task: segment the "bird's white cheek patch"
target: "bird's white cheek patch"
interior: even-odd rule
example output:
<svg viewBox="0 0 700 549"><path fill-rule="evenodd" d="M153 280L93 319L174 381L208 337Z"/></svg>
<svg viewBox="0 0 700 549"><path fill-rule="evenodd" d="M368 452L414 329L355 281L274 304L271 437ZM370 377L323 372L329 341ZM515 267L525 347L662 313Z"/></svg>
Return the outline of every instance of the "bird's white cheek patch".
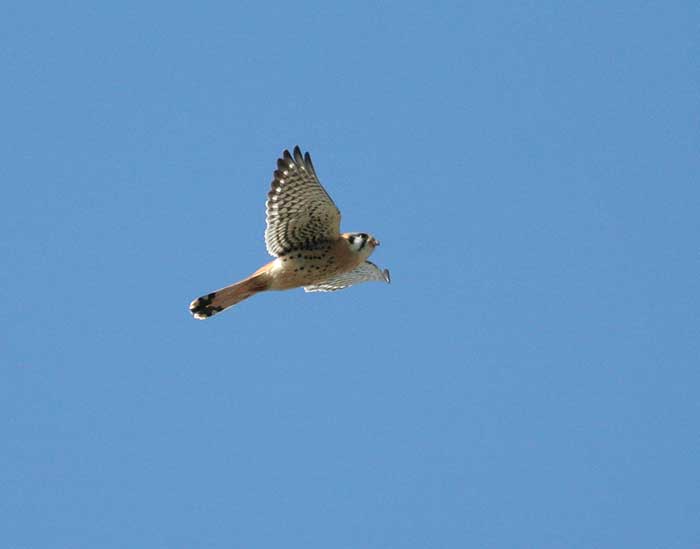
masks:
<svg viewBox="0 0 700 549"><path fill-rule="evenodd" d="M358 252L364 247L365 243L365 241L360 237L356 237L352 243L351 244L351 248L354 252Z"/></svg>

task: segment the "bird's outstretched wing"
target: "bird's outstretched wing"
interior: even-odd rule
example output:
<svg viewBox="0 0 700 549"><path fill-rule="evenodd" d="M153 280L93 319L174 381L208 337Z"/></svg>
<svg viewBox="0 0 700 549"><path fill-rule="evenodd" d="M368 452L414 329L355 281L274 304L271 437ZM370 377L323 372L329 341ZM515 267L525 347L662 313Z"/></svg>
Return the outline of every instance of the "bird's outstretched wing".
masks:
<svg viewBox="0 0 700 549"><path fill-rule="evenodd" d="M298 145L291 155L287 149L278 161L266 204L266 222L265 239L267 250L272 256L278 256L293 249L325 240L333 240L339 237L340 212L318 179L308 152L303 156Z"/></svg>
<svg viewBox="0 0 700 549"><path fill-rule="evenodd" d="M369 261L365 262L353 270L342 274L336 275L317 284L303 287L306 292L328 292L340 290L350 286L364 282L373 281L380 281L390 283L390 274L387 268L382 270L373 263Z"/></svg>

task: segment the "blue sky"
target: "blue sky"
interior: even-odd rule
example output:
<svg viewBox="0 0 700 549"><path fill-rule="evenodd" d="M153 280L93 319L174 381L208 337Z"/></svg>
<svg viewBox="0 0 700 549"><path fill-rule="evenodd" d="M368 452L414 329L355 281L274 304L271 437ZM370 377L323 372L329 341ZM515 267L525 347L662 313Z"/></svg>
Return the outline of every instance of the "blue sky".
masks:
<svg viewBox="0 0 700 549"><path fill-rule="evenodd" d="M2 19L2 84L0 283L0 532L7 548L452 548L687 548L700 546L700 371L700 192L698 188L698 6L696 2L264 3L73 3L6 5ZM192 298L248 275L268 260L263 241L264 201L278 154L296 144L312 153L319 176L343 213L343 230L371 232L383 242L372 260L392 270L392 285L367 284L331 295L298 291L260 295L207 322L193 321L186 308Z"/></svg>

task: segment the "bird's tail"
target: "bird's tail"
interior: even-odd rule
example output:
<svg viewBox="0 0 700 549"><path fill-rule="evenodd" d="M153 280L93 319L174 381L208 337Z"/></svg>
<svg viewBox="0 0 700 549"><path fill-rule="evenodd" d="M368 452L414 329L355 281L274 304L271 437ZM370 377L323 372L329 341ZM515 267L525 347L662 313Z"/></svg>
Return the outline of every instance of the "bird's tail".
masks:
<svg viewBox="0 0 700 549"><path fill-rule="evenodd" d="M269 283L265 274L258 274L256 273L241 281L208 294L200 297L191 302L189 308L194 317L201 320L208 318L262 291L269 289Z"/></svg>

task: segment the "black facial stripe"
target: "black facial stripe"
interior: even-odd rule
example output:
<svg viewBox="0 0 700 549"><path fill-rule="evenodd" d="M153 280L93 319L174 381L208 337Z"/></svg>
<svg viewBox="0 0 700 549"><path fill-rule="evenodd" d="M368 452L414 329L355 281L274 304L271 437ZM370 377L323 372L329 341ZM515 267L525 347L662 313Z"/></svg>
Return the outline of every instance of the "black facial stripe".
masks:
<svg viewBox="0 0 700 549"><path fill-rule="evenodd" d="M366 238L362 238L362 241L358 251L360 251L364 248L367 243L368 240Z"/></svg>

